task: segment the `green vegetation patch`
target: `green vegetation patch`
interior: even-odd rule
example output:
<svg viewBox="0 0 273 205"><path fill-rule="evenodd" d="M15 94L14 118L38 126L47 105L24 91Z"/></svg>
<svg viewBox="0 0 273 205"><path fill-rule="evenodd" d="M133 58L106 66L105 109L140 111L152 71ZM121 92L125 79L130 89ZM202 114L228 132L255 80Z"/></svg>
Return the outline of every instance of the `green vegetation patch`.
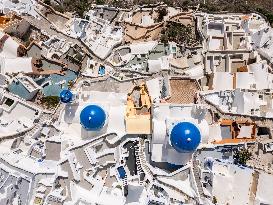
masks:
<svg viewBox="0 0 273 205"><path fill-rule="evenodd" d="M260 13L264 15L267 19L272 26L273 24L273 13L265 9L261 8L257 8L256 10Z"/></svg>
<svg viewBox="0 0 273 205"><path fill-rule="evenodd" d="M75 12L78 16L82 18L84 17L84 13L89 10L90 6L92 2L91 2L87 0L65 0L59 5L52 5L53 8L58 11L62 13L67 12ZM94 3L99 4L103 4L104 2L104 0L98 0Z"/></svg>
<svg viewBox="0 0 273 205"><path fill-rule="evenodd" d="M46 97L42 97L41 102L41 103L49 109L55 108L58 104L60 100L58 96L48 96Z"/></svg>
<svg viewBox="0 0 273 205"><path fill-rule="evenodd" d="M182 44L191 46L192 45L197 43L198 41L196 36L194 27L190 25L185 26L185 25L178 23L174 22L170 22L166 25L165 30L162 31L161 40L162 43L167 43L168 41L172 41L178 43L176 44L182 45Z"/></svg>
<svg viewBox="0 0 273 205"><path fill-rule="evenodd" d="M160 8L158 11L158 16L156 20L158 22L162 22L163 21L165 16L167 16L168 12L166 8Z"/></svg>
<svg viewBox="0 0 273 205"><path fill-rule="evenodd" d="M237 150L234 154L233 158L234 160L234 162L235 164L246 165L247 161L251 159L252 155L252 153L248 150L244 148L244 149Z"/></svg>

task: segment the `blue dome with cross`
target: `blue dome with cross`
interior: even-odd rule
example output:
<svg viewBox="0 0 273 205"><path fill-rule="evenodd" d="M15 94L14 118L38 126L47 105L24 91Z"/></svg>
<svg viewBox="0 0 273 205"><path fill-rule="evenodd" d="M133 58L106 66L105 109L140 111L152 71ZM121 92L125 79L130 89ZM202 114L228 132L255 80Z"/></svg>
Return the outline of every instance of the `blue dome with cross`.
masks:
<svg viewBox="0 0 273 205"><path fill-rule="evenodd" d="M68 103L72 101L73 95L71 91L69 90L62 90L60 94L60 98L61 102L66 103Z"/></svg>
<svg viewBox="0 0 273 205"><path fill-rule="evenodd" d="M176 151L181 152L191 152L195 151L200 143L201 139L201 135L199 130L193 123L187 122L181 122L177 124L172 128L170 136L170 141L172 146Z"/></svg>
<svg viewBox="0 0 273 205"><path fill-rule="evenodd" d="M96 105L88 105L81 111L80 116L80 122L81 124L86 130L91 131L97 131L101 129L104 125L106 121L106 114L104 110L100 106Z"/></svg>

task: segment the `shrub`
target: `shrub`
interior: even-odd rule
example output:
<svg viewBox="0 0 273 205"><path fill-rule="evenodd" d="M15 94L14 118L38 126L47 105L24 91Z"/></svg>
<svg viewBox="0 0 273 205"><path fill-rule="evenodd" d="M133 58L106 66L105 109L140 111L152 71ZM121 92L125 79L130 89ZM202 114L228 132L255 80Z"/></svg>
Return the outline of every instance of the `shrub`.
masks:
<svg viewBox="0 0 273 205"><path fill-rule="evenodd" d="M48 5L52 5L51 4L50 0L44 0L44 3Z"/></svg>
<svg viewBox="0 0 273 205"><path fill-rule="evenodd" d="M178 44L182 44L189 45L193 42L197 41L194 29L190 25L186 26L182 24L174 22L170 22L166 27L165 33L164 33L166 36L168 41L172 41L177 43ZM161 37L164 38L160 40L165 40L165 37Z"/></svg>
<svg viewBox="0 0 273 205"><path fill-rule="evenodd" d="M272 26L273 23L273 14L266 10L266 9L259 8L255 9L260 13L264 15Z"/></svg>
<svg viewBox="0 0 273 205"><path fill-rule="evenodd" d="M246 165L247 161L251 159L252 154L246 149L245 148L235 151L234 155L233 156L234 162L235 164Z"/></svg>
<svg viewBox="0 0 273 205"><path fill-rule="evenodd" d="M54 108L58 105L59 101L59 97L57 96L45 96L47 97L43 97L41 100L42 105L43 104L48 108Z"/></svg>
<svg viewBox="0 0 273 205"><path fill-rule="evenodd" d="M168 13L167 9L165 8L160 8L158 11L158 12L157 22L161 22L165 19L164 18Z"/></svg>
<svg viewBox="0 0 273 205"><path fill-rule="evenodd" d="M214 195L212 201L213 204L217 204L217 199Z"/></svg>
<svg viewBox="0 0 273 205"><path fill-rule="evenodd" d="M98 5L102 5L106 3L105 2L104 0L96 0L96 4Z"/></svg>
<svg viewBox="0 0 273 205"><path fill-rule="evenodd" d="M168 37L164 34L162 34L160 38L160 40L165 46L168 42Z"/></svg>
<svg viewBox="0 0 273 205"><path fill-rule="evenodd" d="M62 4L60 5L55 5L53 6L55 10L61 13L68 12L75 12L79 17L83 18L84 16L85 10L86 12L89 8L90 4L88 0L64 0ZM103 0L99 0L101 1Z"/></svg>

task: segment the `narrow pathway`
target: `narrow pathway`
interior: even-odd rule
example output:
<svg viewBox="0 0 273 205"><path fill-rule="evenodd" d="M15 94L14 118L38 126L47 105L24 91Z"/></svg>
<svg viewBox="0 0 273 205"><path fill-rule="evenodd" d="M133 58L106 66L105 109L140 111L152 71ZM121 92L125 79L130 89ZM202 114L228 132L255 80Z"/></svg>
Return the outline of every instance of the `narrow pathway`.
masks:
<svg viewBox="0 0 273 205"><path fill-rule="evenodd" d="M206 198L205 197L202 184L201 179L201 175L199 167L199 165L196 159L196 155L194 153L192 160L192 168L195 180L197 187L198 194L201 200L200 205L201 204L203 200L202 199Z"/></svg>

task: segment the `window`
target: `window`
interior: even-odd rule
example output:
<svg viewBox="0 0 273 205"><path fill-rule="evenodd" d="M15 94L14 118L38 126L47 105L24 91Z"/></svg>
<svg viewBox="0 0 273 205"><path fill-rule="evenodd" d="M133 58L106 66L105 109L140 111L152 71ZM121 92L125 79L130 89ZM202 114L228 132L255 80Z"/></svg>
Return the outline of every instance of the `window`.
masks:
<svg viewBox="0 0 273 205"><path fill-rule="evenodd" d="M10 107L14 102L14 100L8 98L5 102L4 104L9 106Z"/></svg>

